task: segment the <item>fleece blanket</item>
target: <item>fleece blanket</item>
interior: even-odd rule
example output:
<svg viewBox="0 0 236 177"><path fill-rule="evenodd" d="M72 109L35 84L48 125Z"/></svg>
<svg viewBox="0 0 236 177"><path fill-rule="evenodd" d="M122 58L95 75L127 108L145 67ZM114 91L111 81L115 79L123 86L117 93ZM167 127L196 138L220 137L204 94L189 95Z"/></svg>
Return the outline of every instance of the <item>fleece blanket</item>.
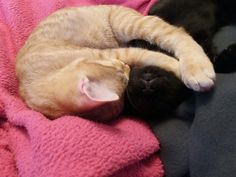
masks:
<svg viewBox="0 0 236 177"><path fill-rule="evenodd" d="M69 6L75 6L101 4L120 4L134 8L146 15L149 8L155 1L153 0L106 0L52 0L48 1L42 0L2 0L0 3L0 177L106 177L110 176L117 177L159 177L163 176L163 170L161 162L159 158L155 153L159 148L159 143L147 125L137 119L129 117L121 117L115 121L108 124L97 123L78 117L68 116L52 121L45 118L42 114L28 109L18 96L17 91L17 82L14 69L16 53L23 44L35 25L45 17L57 9Z"/></svg>
<svg viewBox="0 0 236 177"><path fill-rule="evenodd" d="M235 177L236 171L236 113L235 109L236 101L236 72L230 73L218 73L217 76L216 87L210 92L193 94L193 96L181 104L174 115L170 115L162 119L160 117L157 119L150 122L160 141L162 146L160 156L164 164L166 177ZM228 26L221 29L214 38L214 42L218 52L220 52L229 45L236 40L232 41L232 39L236 39L236 25L232 26Z"/></svg>

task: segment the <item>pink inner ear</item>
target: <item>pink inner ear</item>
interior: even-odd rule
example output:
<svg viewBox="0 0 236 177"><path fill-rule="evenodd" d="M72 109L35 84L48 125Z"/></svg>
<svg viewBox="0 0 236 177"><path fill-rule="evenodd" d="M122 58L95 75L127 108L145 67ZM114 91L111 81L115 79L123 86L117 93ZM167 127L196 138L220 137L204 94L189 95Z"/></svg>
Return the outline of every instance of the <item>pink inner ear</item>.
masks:
<svg viewBox="0 0 236 177"><path fill-rule="evenodd" d="M112 91L102 84L95 82L91 81L90 82L88 78L84 78L80 80L79 84L79 88L80 92L84 94L90 99L93 101L104 102L109 102L119 100L119 96L114 92Z"/></svg>

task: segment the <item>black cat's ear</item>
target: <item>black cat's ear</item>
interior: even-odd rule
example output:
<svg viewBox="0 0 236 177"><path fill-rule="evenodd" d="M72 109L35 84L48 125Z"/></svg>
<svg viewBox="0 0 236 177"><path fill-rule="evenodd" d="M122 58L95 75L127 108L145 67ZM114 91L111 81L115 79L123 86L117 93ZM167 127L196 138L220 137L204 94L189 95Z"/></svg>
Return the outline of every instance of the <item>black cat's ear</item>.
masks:
<svg viewBox="0 0 236 177"><path fill-rule="evenodd" d="M109 89L103 84L99 82L91 81L86 77L85 77L81 79L80 78L79 85L79 89L80 93L85 94L91 101L102 102L109 102L119 100L119 96L113 91Z"/></svg>
<svg viewBox="0 0 236 177"><path fill-rule="evenodd" d="M236 43L231 45L226 49L224 50L215 58L214 67L216 72L219 73L228 73L235 72L236 70Z"/></svg>

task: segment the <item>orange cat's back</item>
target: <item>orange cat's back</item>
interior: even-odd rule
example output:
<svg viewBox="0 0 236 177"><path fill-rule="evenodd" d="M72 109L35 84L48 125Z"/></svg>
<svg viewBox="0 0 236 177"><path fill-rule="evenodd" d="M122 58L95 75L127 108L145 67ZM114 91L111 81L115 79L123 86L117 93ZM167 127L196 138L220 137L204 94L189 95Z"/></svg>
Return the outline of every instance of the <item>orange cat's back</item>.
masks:
<svg viewBox="0 0 236 177"><path fill-rule="evenodd" d="M110 25L109 18L112 8L112 6L93 6L91 7L81 7L79 8L75 7L62 9L55 12L42 21L35 29L32 33L27 41L26 46L29 42L32 46L32 43L37 44L46 42L50 41L55 42L61 42L67 45L73 45L83 47L103 48L118 47L117 41L113 34L112 29Z"/></svg>

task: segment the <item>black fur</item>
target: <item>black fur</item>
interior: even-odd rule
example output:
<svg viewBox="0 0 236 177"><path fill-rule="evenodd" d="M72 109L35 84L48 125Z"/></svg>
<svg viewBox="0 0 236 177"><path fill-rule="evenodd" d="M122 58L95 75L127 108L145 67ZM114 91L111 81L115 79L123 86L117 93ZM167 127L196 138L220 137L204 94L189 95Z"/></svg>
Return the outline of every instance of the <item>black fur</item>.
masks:
<svg viewBox="0 0 236 177"><path fill-rule="evenodd" d="M222 27L229 24L235 24L236 19L235 4L233 0L160 0L157 4L155 12L150 15L156 15L162 18L171 24L182 27L200 44L211 59L217 72L232 72L236 70L236 43L226 49L222 53L217 54L214 48L213 41L214 34ZM172 112L180 103L183 100L188 96L190 92L174 74L157 67L151 66L146 66L148 67L132 68L127 89L127 95L130 105L137 111L145 115L161 115ZM145 41L137 39L130 42L129 45L133 47L138 47L156 51L160 51L172 56L174 56L155 45L152 45Z"/></svg>

